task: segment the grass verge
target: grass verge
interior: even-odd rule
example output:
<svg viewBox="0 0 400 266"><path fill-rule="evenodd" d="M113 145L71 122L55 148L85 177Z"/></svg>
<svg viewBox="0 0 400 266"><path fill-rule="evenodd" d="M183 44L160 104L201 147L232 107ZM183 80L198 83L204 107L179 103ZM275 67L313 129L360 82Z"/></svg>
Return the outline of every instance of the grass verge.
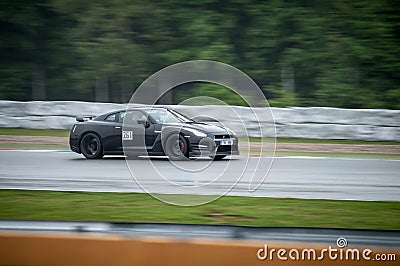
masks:
<svg viewBox="0 0 400 266"><path fill-rule="evenodd" d="M276 141L278 143L299 143L320 144L332 144L365 145L373 144L378 145L400 145L400 142L388 141L367 141L349 140L345 140L323 139L312 139L290 138L277 138ZM239 137L240 141L259 142L263 141L267 142L271 142L271 138L262 138L251 137L247 138L240 138Z"/></svg>
<svg viewBox="0 0 400 266"><path fill-rule="evenodd" d="M0 128L0 135L6 135L29 136L46 136L69 137L69 130L63 130L41 129L35 129L13 128ZM400 145L400 142L373 142L367 141L345 140L332 140L310 139L288 138L281 138L277 139L277 143L305 143L328 144L362 144L366 145L368 144L391 145ZM251 142L261 142L262 138L257 138L253 137L248 139ZM241 141L247 141L248 138L240 138ZM268 137L265 141L272 141Z"/></svg>
<svg viewBox="0 0 400 266"><path fill-rule="evenodd" d="M68 130L47 129L36 129L16 128L0 128L0 135L7 135L28 136L47 136L64 137L68 137L70 131Z"/></svg>
<svg viewBox="0 0 400 266"><path fill-rule="evenodd" d="M274 155L278 157L291 156L297 156L302 157L300 156L317 157L342 158L355 158L376 159L389 159L398 160L400 159L400 155L398 154L389 154L367 153L348 153L342 152L344 153L330 152L295 152L277 151ZM265 156L270 156L270 153L266 153ZM243 155L245 154L244 152Z"/></svg>
<svg viewBox="0 0 400 266"><path fill-rule="evenodd" d="M27 191L17 190L0 190L0 219L60 220L144 222L183 223L196 224L224 224L258 226L318 227L341 228L386 229L400 230L400 202L373 202L351 201L292 199L260 198L244 197L223 197L211 203L195 207L187 207L173 206L159 201L146 194L134 193L98 193L76 192ZM193 197L183 195L175 197Z"/></svg>
<svg viewBox="0 0 400 266"><path fill-rule="evenodd" d="M34 145L28 144L19 144L12 143L8 144L0 144L0 151L1 149L5 150L9 149L16 150L70 150L70 146L56 145L47 144L49 145L43 144Z"/></svg>

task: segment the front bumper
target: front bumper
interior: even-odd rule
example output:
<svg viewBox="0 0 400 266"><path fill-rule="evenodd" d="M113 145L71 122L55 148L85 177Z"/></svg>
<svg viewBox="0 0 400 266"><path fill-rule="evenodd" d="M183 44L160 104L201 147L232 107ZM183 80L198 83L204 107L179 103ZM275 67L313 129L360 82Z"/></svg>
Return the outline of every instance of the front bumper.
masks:
<svg viewBox="0 0 400 266"><path fill-rule="evenodd" d="M189 154L190 157L206 157L222 155L239 155L238 143L238 139L236 137L232 137L228 139L222 139L225 140L232 140L232 145L221 145L221 139L207 137L200 140L199 143L191 144L191 150Z"/></svg>

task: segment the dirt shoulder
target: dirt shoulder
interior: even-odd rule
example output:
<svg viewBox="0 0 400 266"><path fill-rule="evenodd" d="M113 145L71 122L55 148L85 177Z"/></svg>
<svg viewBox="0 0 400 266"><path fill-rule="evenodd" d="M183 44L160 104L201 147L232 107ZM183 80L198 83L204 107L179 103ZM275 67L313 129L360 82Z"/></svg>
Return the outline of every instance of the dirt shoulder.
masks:
<svg viewBox="0 0 400 266"><path fill-rule="evenodd" d="M390 145L368 144L327 144L305 143L277 143L276 151L281 152L320 152L343 153L359 153L382 154L400 154L400 145ZM43 146L55 146L59 147L62 146L69 147L68 137L35 136L22 136L0 135L0 146L6 147L9 145ZM247 148L249 144L251 150L259 150L262 143L252 142L250 143L242 143L241 146Z"/></svg>
<svg viewBox="0 0 400 266"><path fill-rule="evenodd" d="M358 153L381 154L400 154L400 145L390 145L368 144L328 144L306 143L277 143L276 147L276 151L281 152L318 152L341 153ZM260 143L250 143L250 149L260 149Z"/></svg>
<svg viewBox="0 0 400 266"><path fill-rule="evenodd" d="M69 139L66 137L41 136L20 136L4 135L0 135L0 145L4 145L3 146L8 144L12 145L17 144L36 145L45 145L64 146L69 146Z"/></svg>

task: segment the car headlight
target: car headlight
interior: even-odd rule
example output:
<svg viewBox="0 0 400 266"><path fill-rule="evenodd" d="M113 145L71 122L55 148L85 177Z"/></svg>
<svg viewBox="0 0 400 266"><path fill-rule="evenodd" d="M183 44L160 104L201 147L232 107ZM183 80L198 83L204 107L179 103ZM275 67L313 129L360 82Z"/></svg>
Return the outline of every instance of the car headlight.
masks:
<svg viewBox="0 0 400 266"><path fill-rule="evenodd" d="M208 135L203 132L196 129L190 128L184 128L184 130L185 130L195 135L195 136L202 137L208 137L206 136Z"/></svg>
<svg viewBox="0 0 400 266"><path fill-rule="evenodd" d="M234 136L232 137L237 137L236 133L234 132L230 129L226 127L224 128L228 131L229 135Z"/></svg>

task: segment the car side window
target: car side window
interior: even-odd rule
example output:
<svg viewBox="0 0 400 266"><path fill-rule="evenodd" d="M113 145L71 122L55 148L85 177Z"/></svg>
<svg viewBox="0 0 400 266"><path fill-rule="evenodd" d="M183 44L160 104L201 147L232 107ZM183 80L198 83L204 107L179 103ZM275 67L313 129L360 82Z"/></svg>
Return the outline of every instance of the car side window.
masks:
<svg viewBox="0 0 400 266"><path fill-rule="evenodd" d="M150 115L156 122L160 124L167 123L177 123L181 122L174 114L166 110L162 109L153 109L149 112L150 114Z"/></svg>
<svg viewBox="0 0 400 266"><path fill-rule="evenodd" d="M129 111L127 112L120 112L119 115L119 120L117 120L121 123L125 122L126 123L135 123L135 124L139 121L137 120L145 119L147 119L146 118L145 114L140 111Z"/></svg>
<svg viewBox="0 0 400 266"><path fill-rule="evenodd" d="M130 122L137 123L137 121L141 119L145 119L146 118L144 114L140 111L128 111L125 117L125 122Z"/></svg>
<svg viewBox="0 0 400 266"><path fill-rule="evenodd" d="M125 119L126 112L125 111L123 112L119 112L118 115L118 121L119 123L123 123L124 121L124 117Z"/></svg>
<svg viewBox="0 0 400 266"><path fill-rule="evenodd" d="M104 121L111 122L115 122L116 120L116 114L114 114L116 113L112 114L106 117Z"/></svg>

